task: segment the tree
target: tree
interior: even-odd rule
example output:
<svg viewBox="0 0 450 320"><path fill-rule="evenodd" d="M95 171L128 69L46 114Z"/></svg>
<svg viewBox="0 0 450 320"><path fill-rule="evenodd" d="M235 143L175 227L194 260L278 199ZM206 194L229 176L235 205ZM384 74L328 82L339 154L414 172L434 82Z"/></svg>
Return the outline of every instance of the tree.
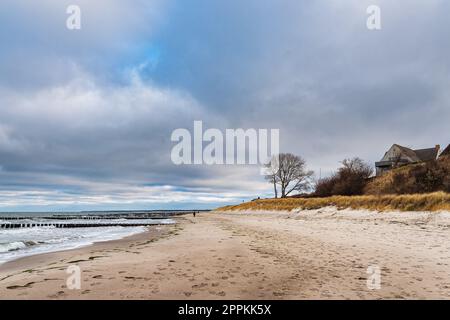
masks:
<svg viewBox="0 0 450 320"><path fill-rule="evenodd" d="M339 168L339 172L348 171L362 176L367 178L371 176L373 172L373 170L371 166L358 157L355 157L351 159L345 159L341 162L343 167Z"/></svg>
<svg viewBox="0 0 450 320"><path fill-rule="evenodd" d="M356 157L352 159L346 159L342 161L342 165L335 174L328 178L322 179L316 184L316 195L320 196L341 195L358 195L362 194L369 178L372 175L373 171L372 167L361 159Z"/></svg>
<svg viewBox="0 0 450 320"><path fill-rule="evenodd" d="M373 171L372 167L361 159L357 157L351 159L346 159L342 161L342 167L338 171L338 179L333 189L333 194L340 195L359 195L363 193L365 185L367 184L367 179L372 175Z"/></svg>
<svg viewBox="0 0 450 320"><path fill-rule="evenodd" d="M279 185L281 190L281 198L285 198L290 194L295 191L299 192L308 190L311 185L311 180L314 173L311 171L306 170L306 162L301 157L288 153L284 153L277 156L278 165L273 167L272 163L267 164L276 169L265 176L267 180L274 185L275 198L277 195L277 185Z"/></svg>
<svg viewBox="0 0 450 320"><path fill-rule="evenodd" d="M268 182L272 184L274 189L274 194L276 200L278 197L278 193L276 183L277 185L277 178L276 176L278 172L279 166L279 157L277 156L273 156L270 162L268 162L264 167L265 173L265 178Z"/></svg>
<svg viewBox="0 0 450 320"><path fill-rule="evenodd" d="M267 181L268 179L268 182L273 184L274 192L274 196L276 200L278 197L278 193L276 185L276 178L275 174L271 174L273 175L266 175L265 177Z"/></svg>

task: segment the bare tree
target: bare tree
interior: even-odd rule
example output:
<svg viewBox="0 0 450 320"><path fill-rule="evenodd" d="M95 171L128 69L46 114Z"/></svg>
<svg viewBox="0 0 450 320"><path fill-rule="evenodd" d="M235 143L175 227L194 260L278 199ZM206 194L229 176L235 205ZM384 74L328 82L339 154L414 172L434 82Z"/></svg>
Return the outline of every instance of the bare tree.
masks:
<svg viewBox="0 0 450 320"><path fill-rule="evenodd" d="M338 170L338 171L331 176L320 180L317 184L315 194L318 196L345 195L347 196L363 194L369 178L372 176L373 171L372 167L361 159L356 157L351 159L346 159L341 162L342 166Z"/></svg>
<svg viewBox="0 0 450 320"><path fill-rule="evenodd" d="M275 166L274 164L275 158L271 158L273 159L268 163L265 165L265 169L266 173L265 178L268 182L273 184L274 192L275 199L278 198L277 184L277 180L278 166Z"/></svg>
<svg viewBox="0 0 450 320"><path fill-rule="evenodd" d="M274 175L266 175L265 177L268 182L273 184L274 192L274 196L276 200L278 197L278 193L276 183L276 176Z"/></svg>
<svg viewBox="0 0 450 320"><path fill-rule="evenodd" d="M278 164L276 172L270 172L266 177L267 180L274 185L275 197L277 197L277 190L276 185L279 185L281 190L281 198L285 198L290 194L295 191L299 192L308 190L311 185L311 179L313 175L313 171L306 170L306 162L301 157L288 153L278 155Z"/></svg>
<svg viewBox="0 0 450 320"><path fill-rule="evenodd" d="M361 159L357 157L350 159L345 159L341 162L342 166L338 171L342 173L350 172L351 173L357 175L363 179L368 179L373 173L373 168L368 164Z"/></svg>

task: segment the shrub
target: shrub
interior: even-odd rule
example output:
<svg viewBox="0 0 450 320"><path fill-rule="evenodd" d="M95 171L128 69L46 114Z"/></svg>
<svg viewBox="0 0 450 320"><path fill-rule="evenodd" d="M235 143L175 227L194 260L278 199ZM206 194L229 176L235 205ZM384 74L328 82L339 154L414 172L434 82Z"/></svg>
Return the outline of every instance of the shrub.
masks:
<svg viewBox="0 0 450 320"><path fill-rule="evenodd" d="M342 167L338 169L337 173L328 178L319 180L316 186L315 194L322 197L334 195L362 195L367 182L373 171L371 167L359 158L354 158L352 159L345 159L342 163Z"/></svg>
<svg viewBox="0 0 450 320"><path fill-rule="evenodd" d="M333 177L325 178L319 180L316 185L315 191L315 195L320 197L324 197L331 196L332 194L335 183L335 179L334 176Z"/></svg>

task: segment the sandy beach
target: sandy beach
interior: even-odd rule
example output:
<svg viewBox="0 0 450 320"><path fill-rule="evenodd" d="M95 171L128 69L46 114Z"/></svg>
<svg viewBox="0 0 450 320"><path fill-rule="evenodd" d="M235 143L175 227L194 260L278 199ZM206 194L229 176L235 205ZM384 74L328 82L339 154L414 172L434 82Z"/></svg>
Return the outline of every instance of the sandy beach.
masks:
<svg viewBox="0 0 450 320"><path fill-rule="evenodd" d="M68 251L37 255L6 263L0 266L0 298L5 299L382 299L450 299L450 212L431 213L421 212L382 213L324 208L319 210L289 212L205 213L177 218L177 225L152 227L146 232L120 240L99 243L86 247ZM80 266L81 273L81 289L69 290L66 285L67 268L72 265ZM377 266L381 271L380 290L367 287L368 266Z"/></svg>

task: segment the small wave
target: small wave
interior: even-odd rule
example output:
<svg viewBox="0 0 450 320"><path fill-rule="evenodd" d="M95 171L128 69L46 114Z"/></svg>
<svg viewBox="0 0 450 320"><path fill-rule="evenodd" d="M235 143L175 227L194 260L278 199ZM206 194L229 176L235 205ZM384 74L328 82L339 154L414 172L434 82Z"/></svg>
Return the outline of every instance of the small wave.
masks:
<svg viewBox="0 0 450 320"><path fill-rule="evenodd" d="M123 238L138 233L144 232L148 228L144 227L105 227L93 228L69 228L68 229L58 228L51 229L45 228L15 229L0 233L0 264L22 257L36 254L73 249L80 247L89 245L96 242L108 241Z"/></svg>
<svg viewBox="0 0 450 320"><path fill-rule="evenodd" d="M4 243L0 243L0 253L15 251L28 247L34 246L38 244L37 242L33 241L15 241L17 242Z"/></svg>
<svg viewBox="0 0 450 320"><path fill-rule="evenodd" d="M23 242L26 246L27 247L33 246L38 244L42 242L32 241L25 241Z"/></svg>
<svg viewBox="0 0 450 320"><path fill-rule="evenodd" d="M15 251L26 247L26 244L23 242L12 242L10 243L0 243L0 253Z"/></svg>

